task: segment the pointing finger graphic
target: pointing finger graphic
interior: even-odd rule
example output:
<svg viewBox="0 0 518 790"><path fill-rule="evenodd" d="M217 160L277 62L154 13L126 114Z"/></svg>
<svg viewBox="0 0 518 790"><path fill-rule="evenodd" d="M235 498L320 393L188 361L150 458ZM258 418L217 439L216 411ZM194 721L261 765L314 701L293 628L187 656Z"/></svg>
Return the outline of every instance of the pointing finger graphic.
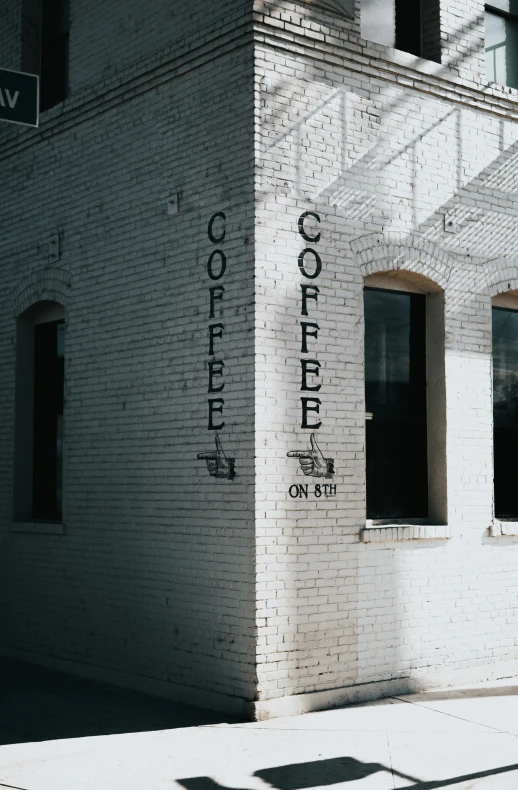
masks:
<svg viewBox="0 0 518 790"><path fill-rule="evenodd" d="M311 447L303 451L288 451L287 456L293 458L298 458L303 474L315 477L322 477L329 478L333 476L334 472L334 463L333 459L326 459L320 449L316 440L314 432L310 436L310 443Z"/></svg>
<svg viewBox="0 0 518 790"><path fill-rule="evenodd" d="M311 449L304 451L291 451L287 453L287 457L304 458L311 458L318 454L321 458L325 458L324 457L316 441L315 435L313 432L310 436Z"/></svg>
<svg viewBox="0 0 518 790"><path fill-rule="evenodd" d="M210 475L219 478L234 479L235 475L235 459L226 456L217 434L215 440L216 450L211 452L199 453L197 456L198 460L205 460L207 465L207 469Z"/></svg>
<svg viewBox="0 0 518 790"><path fill-rule="evenodd" d="M224 451L223 450L218 436L216 435L215 439L216 447L216 451L205 453L199 453L196 457L200 460L215 460L221 455L225 457Z"/></svg>

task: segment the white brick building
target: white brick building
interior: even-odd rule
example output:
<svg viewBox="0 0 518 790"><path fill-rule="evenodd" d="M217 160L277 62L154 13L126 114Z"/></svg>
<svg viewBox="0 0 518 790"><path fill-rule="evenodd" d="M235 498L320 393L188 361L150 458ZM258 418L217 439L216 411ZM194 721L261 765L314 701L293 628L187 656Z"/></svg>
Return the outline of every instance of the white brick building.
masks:
<svg viewBox="0 0 518 790"><path fill-rule="evenodd" d="M67 97L42 113L38 130L2 124L0 131L1 206L0 650L7 654L199 704L265 718L425 687L518 673L518 492L514 481L515 323L518 300L518 94L509 53L489 35L495 16L512 39L514 19L475 0L422 0L420 17L403 29L401 0L385 19L369 0L252 0L131 3L69 0ZM36 458L37 351L30 345L38 326L61 326L64 319L63 476L51 478L63 504L55 514L34 507L36 479L47 473ZM37 1L0 2L2 68L31 70L30 32ZM413 316L395 327L396 302Z"/></svg>

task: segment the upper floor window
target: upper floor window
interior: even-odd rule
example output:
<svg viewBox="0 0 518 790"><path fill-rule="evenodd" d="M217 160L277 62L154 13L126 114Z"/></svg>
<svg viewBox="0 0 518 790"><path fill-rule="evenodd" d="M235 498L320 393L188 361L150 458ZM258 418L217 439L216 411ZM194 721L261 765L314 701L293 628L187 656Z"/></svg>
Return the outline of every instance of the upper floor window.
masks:
<svg viewBox="0 0 518 790"><path fill-rule="evenodd" d="M40 110L44 110L54 106L66 98L68 94L68 50L69 28L69 5L68 0L41 0L41 69Z"/></svg>
<svg viewBox="0 0 518 790"><path fill-rule="evenodd" d="M361 29L363 38L401 50L429 60L440 62L440 17L439 0L361 0Z"/></svg>
<svg viewBox="0 0 518 790"><path fill-rule="evenodd" d="M518 87L518 0L492 0L492 3L485 6L485 36L486 74L488 81L512 87Z"/></svg>

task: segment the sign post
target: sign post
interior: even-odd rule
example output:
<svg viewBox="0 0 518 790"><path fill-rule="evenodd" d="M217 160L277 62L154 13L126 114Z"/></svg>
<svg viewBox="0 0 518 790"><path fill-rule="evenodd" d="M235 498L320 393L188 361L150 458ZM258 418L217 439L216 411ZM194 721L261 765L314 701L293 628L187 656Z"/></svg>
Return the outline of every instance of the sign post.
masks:
<svg viewBox="0 0 518 790"><path fill-rule="evenodd" d="M35 127L39 126L39 76L31 74L4 69L0 69L0 121Z"/></svg>

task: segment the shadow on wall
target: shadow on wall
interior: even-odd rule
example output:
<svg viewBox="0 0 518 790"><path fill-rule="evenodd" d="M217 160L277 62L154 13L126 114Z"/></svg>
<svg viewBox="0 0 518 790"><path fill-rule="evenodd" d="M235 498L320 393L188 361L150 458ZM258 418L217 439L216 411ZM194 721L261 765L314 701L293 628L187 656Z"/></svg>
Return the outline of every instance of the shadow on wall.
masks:
<svg viewBox="0 0 518 790"><path fill-rule="evenodd" d="M308 788L319 787L361 780L379 772L385 772L415 784L405 786L413 790L433 790L455 785L462 782L472 781L518 770L518 763L497 768L449 778L441 780L424 781L379 763L366 763L345 755L344 757L304 763L291 764L255 771L253 776L262 780L274 790L304 790ZM243 788L229 788L208 777L201 776L176 780L187 790L246 790Z"/></svg>
<svg viewBox="0 0 518 790"><path fill-rule="evenodd" d="M281 78L277 72L261 83L262 164L261 187L266 197L272 193L311 202L324 212L327 205L338 207L348 220L359 220L401 232L401 242L409 231L459 252L464 278L468 269L471 285L468 294L454 269L450 274L450 310L478 310L477 294L486 288L485 271L463 258L466 253L484 258L515 254L518 249L518 226L512 209L518 193L518 135L516 125L487 115L473 123L474 110L434 100L433 112L427 112L427 99L420 110L411 98L420 95L389 84L370 99L343 84L343 77L332 78L332 69L308 65L303 74ZM403 612L422 605L415 593L424 561L417 555L424 550L431 559L427 571L432 579L439 545L427 541L419 548L414 540L407 545L361 547L357 566L349 575L357 579L356 592L351 583L347 594L351 603L358 594L356 612L339 602L344 628L351 629L350 644L339 652L331 675L317 677L331 688L344 683L346 661L360 657L357 683L409 677L429 660L431 643L439 665L453 662L446 640L455 638L455 627L435 624L427 609L420 609L420 631L411 635L400 627ZM442 561L441 569L436 564L436 595L444 614L457 606L448 584L456 574L455 566ZM304 650L311 647L311 635L295 625L286 637L304 659ZM475 15L451 35L454 39L465 40L483 24L483 16ZM284 581L292 572L294 594L299 567L306 557L302 553L297 557L287 554ZM439 76L483 51L483 40L478 50L459 49L458 59L445 65ZM270 313L273 331L285 332L284 307L272 290L272 304L279 304L278 325ZM372 655L376 646L376 629L382 630L382 659ZM312 526L297 513L297 530ZM376 571L377 590L372 592L373 567ZM486 205L481 209L474 200L483 197ZM488 359L487 347L476 353ZM321 623L320 639L328 638ZM463 354L451 341L451 350ZM299 673L299 664L291 672Z"/></svg>
<svg viewBox="0 0 518 790"><path fill-rule="evenodd" d="M282 178L302 197L346 209L348 218L369 221L373 215L384 218L386 229L391 229L392 203L385 196L391 184L398 183L397 211L411 224L413 230L427 235L433 230L439 230L442 236L445 215L454 234L448 236L449 246L464 247L471 254L484 254L484 249L491 248L491 257L507 254L518 238L514 215L501 208L503 202L513 200L516 188L518 167L518 145L514 139L506 142L502 120L496 122L500 128L499 151L488 159L479 161L476 169L467 167L463 152L479 145L479 140L469 135L469 126L463 129L463 113L472 114L471 109L445 107L433 123L427 123L425 114L418 128L415 122L415 105L402 90L384 105L378 100L368 101L343 85L337 86L326 71L311 65L306 70L298 97L292 79L261 87L262 125L272 131L262 155L275 157L284 146L292 151L289 165L283 169ZM483 25L483 17L477 14L451 34L452 40L463 41ZM334 146L318 147L320 131L330 115L334 117L333 132ZM308 113L303 110L308 83L328 87L327 94L320 89L321 100L312 101ZM445 65L445 69L455 68L479 50L461 49L458 59ZM473 206L473 192L483 195L495 207L482 209ZM430 159L430 151L435 162L436 178L430 180L429 171L421 171L424 158ZM400 145L402 128L412 133L410 142ZM319 151L318 167L313 173L315 144ZM452 146L444 146L444 139L456 140ZM312 193L304 189L307 182L312 184ZM263 182L264 191L269 190L267 177ZM426 205L421 205L423 195L427 196ZM409 177L400 178L403 170Z"/></svg>

